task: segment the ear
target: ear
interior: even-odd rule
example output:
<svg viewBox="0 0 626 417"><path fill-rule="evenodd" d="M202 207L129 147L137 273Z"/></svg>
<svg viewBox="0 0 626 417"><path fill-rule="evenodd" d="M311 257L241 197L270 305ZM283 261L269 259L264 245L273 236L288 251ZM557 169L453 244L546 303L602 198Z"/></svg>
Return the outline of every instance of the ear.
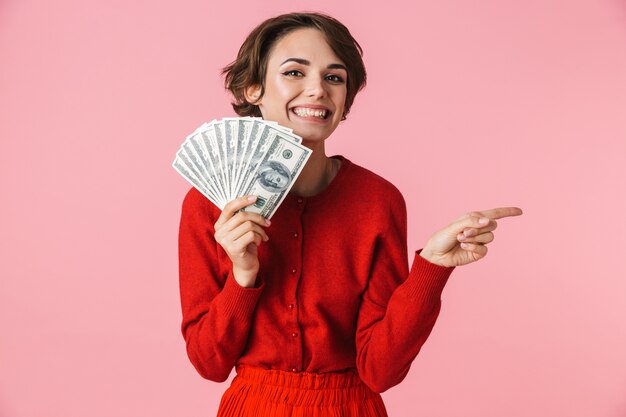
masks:
<svg viewBox="0 0 626 417"><path fill-rule="evenodd" d="M253 86L248 86L244 91L244 97L248 103L255 105L257 105L261 104L261 86L259 85L251 85Z"/></svg>

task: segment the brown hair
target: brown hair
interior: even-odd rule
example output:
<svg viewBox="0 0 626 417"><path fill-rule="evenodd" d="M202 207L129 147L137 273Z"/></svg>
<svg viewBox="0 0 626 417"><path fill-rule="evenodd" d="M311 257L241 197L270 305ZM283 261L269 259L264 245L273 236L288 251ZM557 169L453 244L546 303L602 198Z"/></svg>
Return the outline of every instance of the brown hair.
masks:
<svg viewBox="0 0 626 417"><path fill-rule="evenodd" d="M338 58L346 64L347 70L347 92L343 120L348 113L356 95L366 85L366 72L362 58L363 52L361 47L342 23L332 17L318 13L289 13L265 20L250 33L240 48L237 59L222 69L222 73L225 77L225 88L231 91L234 97L232 105L236 113L241 116L262 116L259 107L246 101L244 93L247 88L255 85L261 86L260 97L265 93L264 84L269 53L272 47L277 41L290 32L302 28L314 28L319 30L324 34L329 45Z"/></svg>

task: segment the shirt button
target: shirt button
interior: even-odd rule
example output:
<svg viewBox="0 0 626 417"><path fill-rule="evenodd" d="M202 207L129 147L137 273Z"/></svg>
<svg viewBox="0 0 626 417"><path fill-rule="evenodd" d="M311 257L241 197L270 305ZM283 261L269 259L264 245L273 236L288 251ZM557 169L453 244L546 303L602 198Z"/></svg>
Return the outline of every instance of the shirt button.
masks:
<svg viewBox="0 0 626 417"><path fill-rule="evenodd" d="M294 238L296 238L300 235L296 232L294 232L293 235Z"/></svg>
<svg viewBox="0 0 626 417"><path fill-rule="evenodd" d="M291 335L294 339L295 338L298 336L298 333L294 332L292 332Z"/></svg>
<svg viewBox="0 0 626 417"><path fill-rule="evenodd" d="M296 270L298 269L294 268L290 271L294 274L298 271Z"/></svg>
<svg viewBox="0 0 626 417"><path fill-rule="evenodd" d="M293 305L295 304L289 304L288 307L290 310L293 310L295 306Z"/></svg>
<svg viewBox="0 0 626 417"><path fill-rule="evenodd" d="M298 369L294 367L291 369L292 370L290 371L295 373L299 370Z"/></svg>
<svg viewBox="0 0 626 417"><path fill-rule="evenodd" d="M297 201L298 203L302 204L303 203L303 199L302 198L298 198Z"/></svg>

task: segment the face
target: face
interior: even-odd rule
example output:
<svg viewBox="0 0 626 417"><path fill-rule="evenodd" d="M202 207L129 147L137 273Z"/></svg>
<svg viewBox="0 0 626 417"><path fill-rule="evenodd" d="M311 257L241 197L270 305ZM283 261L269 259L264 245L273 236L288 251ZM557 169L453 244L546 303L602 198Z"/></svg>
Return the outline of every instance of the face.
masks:
<svg viewBox="0 0 626 417"><path fill-rule="evenodd" d="M347 73L345 65L334 53L319 30L311 28L303 28L290 32L275 43L270 52L267 66L264 95L256 103L259 107L264 119L275 121L282 125L293 129L296 134L302 137L305 145L314 148L330 136L342 119L347 91ZM249 101L254 102L260 91L260 87L252 87L248 92Z"/></svg>
<svg viewBox="0 0 626 417"><path fill-rule="evenodd" d="M271 171L264 175L265 180L271 184L275 187L280 188L284 187L287 184L288 180L286 177L281 174L275 171Z"/></svg>

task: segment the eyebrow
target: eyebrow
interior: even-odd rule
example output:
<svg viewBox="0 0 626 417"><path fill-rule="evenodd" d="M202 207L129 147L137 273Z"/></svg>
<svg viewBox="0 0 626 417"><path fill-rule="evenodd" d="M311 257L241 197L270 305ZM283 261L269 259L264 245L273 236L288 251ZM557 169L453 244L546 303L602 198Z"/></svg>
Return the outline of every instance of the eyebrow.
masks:
<svg viewBox="0 0 626 417"><path fill-rule="evenodd" d="M292 61L298 63L302 65L310 66L311 65L310 61L305 59L299 58L288 58L280 64L281 66L288 62ZM334 63L335 64L330 64L326 67L329 69L341 69L346 71L347 73L347 69L346 66L342 64Z"/></svg>

